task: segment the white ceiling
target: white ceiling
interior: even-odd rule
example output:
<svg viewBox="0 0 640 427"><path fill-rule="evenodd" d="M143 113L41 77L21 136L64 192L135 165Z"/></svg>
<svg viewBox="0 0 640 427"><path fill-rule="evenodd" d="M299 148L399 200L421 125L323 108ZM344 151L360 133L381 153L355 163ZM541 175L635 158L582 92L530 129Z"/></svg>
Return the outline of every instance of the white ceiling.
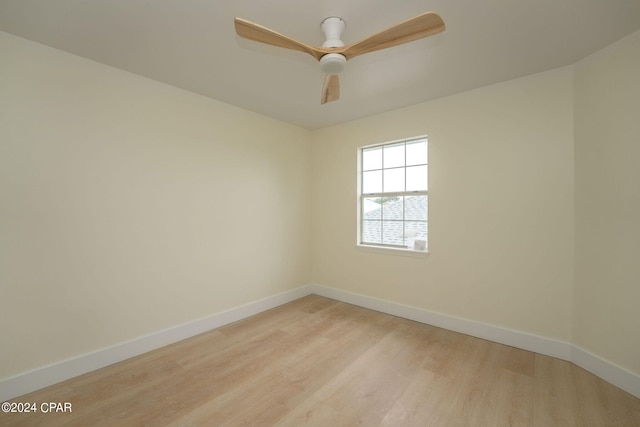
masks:
<svg viewBox="0 0 640 427"><path fill-rule="evenodd" d="M4 31L213 98L308 128L318 128L414 104L478 87L570 64L640 28L640 0L269 0L0 0L0 30ZM317 62L309 55L243 40L234 33L233 19L237 16L250 20L310 44L320 45L324 40L319 23L327 16L340 16L348 23L342 40L351 43L425 11L434 11L441 15L448 27L444 33L404 45L354 58L341 76L341 100L321 106L320 97L323 75Z"/></svg>

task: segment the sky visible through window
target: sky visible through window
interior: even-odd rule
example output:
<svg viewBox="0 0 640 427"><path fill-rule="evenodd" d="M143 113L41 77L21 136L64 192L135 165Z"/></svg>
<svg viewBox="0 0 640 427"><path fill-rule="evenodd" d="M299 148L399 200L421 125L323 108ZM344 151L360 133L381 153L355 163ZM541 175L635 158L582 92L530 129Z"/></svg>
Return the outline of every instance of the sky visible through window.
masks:
<svg viewBox="0 0 640 427"><path fill-rule="evenodd" d="M362 155L363 185L362 194L414 191L426 191L428 187L428 180L427 167L428 159L426 139L409 142L406 145L402 143L365 149Z"/></svg>

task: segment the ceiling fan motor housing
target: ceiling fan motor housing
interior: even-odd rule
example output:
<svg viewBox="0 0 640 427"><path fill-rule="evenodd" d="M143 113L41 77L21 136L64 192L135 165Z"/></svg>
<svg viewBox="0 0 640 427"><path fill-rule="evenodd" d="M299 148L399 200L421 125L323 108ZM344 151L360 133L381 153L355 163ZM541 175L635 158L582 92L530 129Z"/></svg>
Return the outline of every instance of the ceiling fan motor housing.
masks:
<svg viewBox="0 0 640 427"><path fill-rule="evenodd" d="M344 31L346 25L344 19L337 17L328 17L322 21L321 28L325 36L325 41L322 45L322 47L332 48L337 47L343 47L344 43L341 41L341 37Z"/></svg>

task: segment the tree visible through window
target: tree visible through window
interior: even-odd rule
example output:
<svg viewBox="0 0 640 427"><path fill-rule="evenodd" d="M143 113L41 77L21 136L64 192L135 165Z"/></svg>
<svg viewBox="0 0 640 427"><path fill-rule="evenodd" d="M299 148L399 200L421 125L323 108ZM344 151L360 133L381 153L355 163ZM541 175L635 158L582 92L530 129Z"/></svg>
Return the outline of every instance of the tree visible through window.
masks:
<svg viewBox="0 0 640 427"><path fill-rule="evenodd" d="M423 137L403 141L365 147L361 149L360 158L361 164L359 168L360 174L360 228L359 244L363 245L391 247L425 251L427 247L428 177L428 160L427 137Z"/></svg>

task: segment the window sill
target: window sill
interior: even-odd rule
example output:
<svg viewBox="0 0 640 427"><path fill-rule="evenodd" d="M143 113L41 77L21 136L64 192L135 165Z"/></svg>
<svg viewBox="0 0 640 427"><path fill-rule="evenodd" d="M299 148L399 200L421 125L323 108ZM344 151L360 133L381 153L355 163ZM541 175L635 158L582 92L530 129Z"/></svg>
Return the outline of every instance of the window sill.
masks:
<svg viewBox="0 0 640 427"><path fill-rule="evenodd" d="M410 257L419 258L426 258L429 254L428 250L422 251L418 251L409 249L399 248L395 248L376 246L356 244L357 250L364 252L375 253L389 255Z"/></svg>

